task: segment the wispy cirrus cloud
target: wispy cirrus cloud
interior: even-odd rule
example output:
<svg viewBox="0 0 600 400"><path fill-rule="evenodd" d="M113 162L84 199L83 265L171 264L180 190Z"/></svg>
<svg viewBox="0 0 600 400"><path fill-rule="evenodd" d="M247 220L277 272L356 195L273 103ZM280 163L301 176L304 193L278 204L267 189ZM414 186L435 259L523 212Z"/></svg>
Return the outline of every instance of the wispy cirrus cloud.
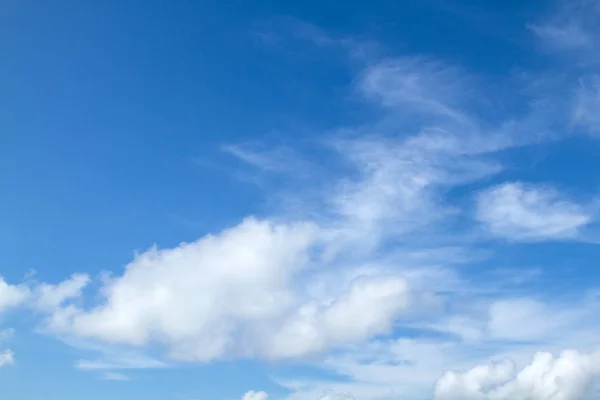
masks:
<svg viewBox="0 0 600 400"><path fill-rule="evenodd" d="M403 57L401 58L384 60L366 68L359 82L359 89L370 99L379 102L385 107L392 108L395 112L409 115L416 114L420 117L424 116L442 118L462 124L472 124L471 118L465 113L464 105L474 100L473 94L469 89L473 87L464 81L470 78L458 69L433 59L414 57Z"/></svg>
<svg viewBox="0 0 600 400"><path fill-rule="evenodd" d="M597 117L600 110L599 91L598 87L600 60L600 28L598 22L600 18L600 7L596 1L582 0L574 1L557 1L555 11L548 16L530 26L545 48L552 53L560 57L563 62L559 68L565 74L571 77L571 81L562 91L570 94L570 101L568 105L572 125L585 133L595 135L600 131L600 124Z"/></svg>
<svg viewBox="0 0 600 400"><path fill-rule="evenodd" d="M581 229L591 222L593 218L593 213L584 206L569 200L552 187L528 185L518 182L501 184L486 190L478 195L477 202L476 218L494 235L513 240L530 241L576 239L580 234Z"/></svg>
<svg viewBox="0 0 600 400"><path fill-rule="evenodd" d="M555 11L539 21L529 25L530 29L535 33L549 51L566 53L571 57L576 57L583 66L600 60L594 53L598 48L597 39L599 29L596 22L600 12L600 8L596 1L585 0L565 1L561 0L555 2Z"/></svg>

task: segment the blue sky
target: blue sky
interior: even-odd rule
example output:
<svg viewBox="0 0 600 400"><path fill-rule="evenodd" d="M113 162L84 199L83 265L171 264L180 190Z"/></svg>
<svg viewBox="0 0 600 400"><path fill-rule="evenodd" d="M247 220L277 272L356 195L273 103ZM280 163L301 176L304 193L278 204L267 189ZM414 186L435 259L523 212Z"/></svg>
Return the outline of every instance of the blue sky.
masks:
<svg viewBox="0 0 600 400"><path fill-rule="evenodd" d="M600 387L600 274L595 267L600 257L600 178L600 4L591 0L477 2L453 0L339 2L147 1L64 2L41 4L12 0L0 6L0 189L0 394L14 400L68 399L281 400L581 400L596 398Z"/></svg>

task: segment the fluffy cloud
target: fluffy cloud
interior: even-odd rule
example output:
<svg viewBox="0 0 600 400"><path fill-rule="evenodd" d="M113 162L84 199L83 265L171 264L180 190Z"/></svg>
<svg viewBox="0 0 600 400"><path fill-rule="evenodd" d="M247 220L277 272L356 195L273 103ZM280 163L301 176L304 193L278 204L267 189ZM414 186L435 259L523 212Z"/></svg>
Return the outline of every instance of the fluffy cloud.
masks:
<svg viewBox="0 0 600 400"><path fill-rule="evenodd" d="M486 364L475 367L464 373L454 372L448 372L436 383L434 400L516 400L520 399L537 400L581 400L592 383L600 374L600 359L598 353L582 354L576 351L571 350L563 352L558 358L549 353L537 353L530 364L515 374L513 364L507 361Z"/></svg>
<svg viewBox="0 0 600 400"><path fill-rule="evenodd" d="M208 361L225 356L299 357L334 346L364 340L373 335L388 331L393 321L409 304L409 289L406 280L396 275L376 276L357 278L330 304L308 297L293 279L311 279L303 272L310 258L313 247L318 244L320 231L312 223L280 224L248 218L239 225L214 236L206 236L196 242L165 250L152 249L137 256L125 269L123 275L114 277L101 289L105 297L103 304L89 310L80 309L71 304L55 309L48 320L46 328L57 333L112 343L139 346L155 343L163 344L172 359ZM56 287L51 291L43 289L45 304L55 306L66 298L79 293L87 277L74 276L69 282Z"/></svg>
<svg viewBox="0 0 600 400"><path fill-rule="evenodd" d="M267 400L269 396L266 392L262 391L249 391L242 396L242 400Z"/></svg>
<svg viewBox="0 0 600 400"><path fill-rule="evenodd" d="M380 277L364 277L353 281L347 292L328 306L320 308L313 304L301 307L276 333L269 347L268 354L272 357L280 356L297 357L317 351L322 351L331 346L359 342L378 334L389 332L392 324L397 317L409 306L408 284L404 278L393 276L382 276Z"/></svg>
<svg viewBox="0 0 600 400"><path fill-rule="evenodd" d="M531 241L542 240L571 239L578 236L581 228L591 221L591 216L583 206L565 199L553 188L527 185L520 183L506 183L494 187L479 194L477 202L476 218L488 228L493 235L515 240Z"/></svg>

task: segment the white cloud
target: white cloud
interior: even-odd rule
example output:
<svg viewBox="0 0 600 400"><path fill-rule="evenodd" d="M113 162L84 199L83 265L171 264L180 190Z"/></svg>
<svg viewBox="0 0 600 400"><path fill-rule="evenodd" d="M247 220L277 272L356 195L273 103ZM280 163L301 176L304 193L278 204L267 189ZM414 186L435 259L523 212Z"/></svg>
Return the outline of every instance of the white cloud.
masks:
<svg viewBox="0 0 600 400"><path fill-rule="evenodd" d="M515 374L513 364L507 361L486 364L475 367L464 373L456 372L448 372L436 383L434 400L515 400L519 399L538 400L582 400L591 384L600 374L600 359L598 353L582 354L573 350L568 350L556 357L549 353L537 353L530 364Z"/></svg>
<svg viewBox="0 0 600 400"><path fill-rule="evenodd" d="M8 284L0 275L0 313L6 310L23 304L27 300L30 295L30 292L28 287L21 285L17 286Z"/></svg>
<svg viewBox="0 0 600 400"><path fill-rule="evenodd" d="M309 248L316 239L314 227L307 224L279 225L247 218L243 223L216 236L206 236L196 242L165 250L152 249L139 255L126 267L123 275L113 278L102 290L106 299L104 304L89 311L76 310L65 322L65 326L56 325L51 328L84 337L95 338L109 342L136 345L143 345L155 340L166 345L174 358L207 361L240 348L231 339L245 330L252 331L254 327L281 317L294 301L288 287L292 275L306 263Z"/></svg>
<svg viewBox="0 0 600 400"><path fill-rule="evenodd" d="M0 351L0 367L6 366L9 365L14 364L14 353L9 349L4 350Z"/></svg>
<svg viewBox="0 0 600 400"><path fill-rule="evenodd" d="M360 82L360 88L368 98L380 101L383 105L403 114L417 114L422 116L447 118L456 122L469 123L470 119L460 108L464 103L466 93L463 86L465 75L456 69L447 65L434 60L428 60L416 57L404 57L377 63L367 68Z"/></svg>
<svg viewBox="0 0 600 400"><path fill-rule="evenodd" d="M327 192L324 209L330 212L327 216L328 232L332 236L329 250L333 253L339 251L338 246L351 253L363 252L373 253L387 237L403 238L407 244L415 239L416 232L429 235L432 239L439 234L446 234L443 223L450 223L460 212L445 200L444 193L449 189L496 174L502 169L500 165L486 157L495 148L491 140L486 144L479 143L477 136L467 137L458 137L449 131L430 129L404 139L376 138L335 141L334 147L349 168L348 175L353 178L343 178L331 185L332 191Z"/></svg>
<svg viewBox="0 0 600 400"><path fill-rule="evenodd" d="M249 391L243 395L242 400L266 400L270 397L269 396L266 392L262 391Z"/></svg>
<svg viewBox="0 0 600 400"><path fill-rule="evenodd" d="M152 249L139 255L126 267L123 275L113 277L102 289L105 299L101 305L86 311L71 305L55 310L47 322L47 329L55 333L119 344L143 346L155 343L163 345L171 358L182 360L208 361L228 356L252 356L272 358L300 357L335 346L362 341L374 335L387 332L393 322L409 305L409 289L406 280L396 275L360 277L354 280L330 304L307 297L293 279L300 278L310 282L310 276L302 273L311 257L311 250L319 241L320 230L310 223L282 224L248 218L243 223L216 236L206 236L196 242L165 250ZM115 365L114 361L79 361L78 367L87 369ZM87 280L83 277L75 282L66 293L76 294Z"/></svg>
<svg viewBox="0 0 600 400"><path fill-rule="evenodd" d="M363 277L352 282L349 290L331 304L325 307L320 307L315 304L308 304L302 307L276 332L269 347L268 354L273 357L280 355L291 357L298 357L342 344L361 342L375 335L389 332L392 324L395 320L409 305L408 285L405 279L394 276L381 276L379 277Z"/></svg>
<svg viewBox="0 0 600 400"><path fill-rule="evenodd" d="M43 311L51 311L63 305L66 301L78 298L80 297L84 288L89 284L90 280L89 276L85 274L74 274L69 278L55 285L45 283L41 283L35 286L34 293L34 306Z"/></svg>
<svg viewBox="0 0 600 400"><path fill-rule="evenodd" d="M584 207L565 198L552 187L526 185L522 183L505 183L486 190L479 194L477 202L476 218L494 235L514 240L528 241L570 239L576 238L579 234L582 227L591 222L592 217Z"/></svg>

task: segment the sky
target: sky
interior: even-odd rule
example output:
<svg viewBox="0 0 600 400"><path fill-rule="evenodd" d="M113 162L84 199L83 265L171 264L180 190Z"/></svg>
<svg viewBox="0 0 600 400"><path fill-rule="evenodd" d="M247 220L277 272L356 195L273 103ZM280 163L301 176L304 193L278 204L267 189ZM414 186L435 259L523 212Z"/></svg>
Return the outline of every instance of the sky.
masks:
<svg viewBox="0 0 600 400"><path fill-rule="evenodd" d="M368 2L228 0L42 2L4 0L0 6L0 395L13 400L167 400L593 400L600 395L600 176L600 5L597 0L500 1L442 0L373 0Z"/></svg>

